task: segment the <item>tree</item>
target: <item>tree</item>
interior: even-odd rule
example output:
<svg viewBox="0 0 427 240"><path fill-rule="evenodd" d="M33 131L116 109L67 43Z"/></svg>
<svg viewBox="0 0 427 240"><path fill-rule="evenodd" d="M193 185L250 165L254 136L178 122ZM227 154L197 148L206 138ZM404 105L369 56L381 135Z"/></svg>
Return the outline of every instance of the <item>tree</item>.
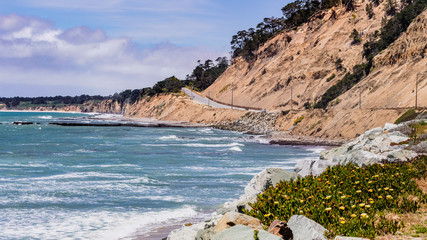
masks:
<svg viewBox="0 0 427 240"><path fill-rule="evenodd" d="M366 3L366 8L365 8L367 15L369 18L370 20L374 15L373 9L373 5L372 3L368 3L367 5Z"/></svg>
<svg viewBox="0 0 427 240"><path fill-rule="evenodd" d="M350 38L353 39L352 44L359 44L361 41L361 37L359 32L355 29L354 28L351 34L350 33Z"/></svg>

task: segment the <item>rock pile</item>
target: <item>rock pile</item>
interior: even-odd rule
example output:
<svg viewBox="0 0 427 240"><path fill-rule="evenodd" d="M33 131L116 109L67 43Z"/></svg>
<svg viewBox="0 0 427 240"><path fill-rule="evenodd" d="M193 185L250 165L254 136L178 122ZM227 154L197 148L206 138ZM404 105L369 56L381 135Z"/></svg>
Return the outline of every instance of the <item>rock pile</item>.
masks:
<svg viewBox="0 0 427 240"><path fill-rule="evenodd" d="M328 166L343 165L351 163L356 164L360 166L364 166L384 161L393 162L406 161L412 159L418 155L417 150L422 151L426 149L422 147L427 145L427 141L422 141L416 145L410 146L409 143L410 137L408 137L408 126L411 122L398 125L386 123L383 128L380 127L372 129L366 132L353 141L343 146L337 148L322 152L318 160L305 159L298 162L294 170L301 176L306 176L311 174L316 175L320 175Z"/></svg>
<svg viewBox="0 0 427 240"><path fill-rule="evenodd" d="M253 112L249 112L243 116L239 119L231 122L227 121L220 122L213 126L216 128L226 130L237 131L252 134L269 134L273 132L277 131L275 124L279 116L279 113L254 112Z"/></svg>

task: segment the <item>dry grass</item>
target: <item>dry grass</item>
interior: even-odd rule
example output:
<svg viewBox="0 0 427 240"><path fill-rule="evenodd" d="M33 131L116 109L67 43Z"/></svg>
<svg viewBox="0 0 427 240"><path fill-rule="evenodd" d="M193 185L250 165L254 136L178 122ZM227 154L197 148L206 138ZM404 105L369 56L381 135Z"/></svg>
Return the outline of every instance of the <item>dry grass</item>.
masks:
<svg viewBox="0 0 427 240"><path fill-rule="evenodd" d="M375 239L383 240L387 240L391 239L396 240L402 240L411 239L413 240L418 239L427 240L427 204L423 204L421 208L415 213L400 214L398 215L393 214L393 217L397 217L404 222L404 227L399 230L395 235L387 235L378 237ZM421 179L417 180L417 184L424 193L427 193L427 179Z"/></svg>

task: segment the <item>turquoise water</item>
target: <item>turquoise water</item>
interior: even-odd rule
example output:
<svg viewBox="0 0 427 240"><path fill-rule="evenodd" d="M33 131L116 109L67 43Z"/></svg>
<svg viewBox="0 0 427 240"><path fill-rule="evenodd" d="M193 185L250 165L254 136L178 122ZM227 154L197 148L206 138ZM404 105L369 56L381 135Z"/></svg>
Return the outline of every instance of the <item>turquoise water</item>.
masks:
<svg viewBox="0 0 427 240"><path fill-rule="evenodd" d="M92 121L82 114L58 113L22 113L0 112L0 239L111 239L132 238L136 231L147 232L164 223L171 223L202 216L212 211L222 203L237 198L243 193L244 187L255 174L267 167L278 167L292 169L298 159L316 157L320 149L276 146L264 144L261 138L237 133L205 128L141 128L119 127L67 127L48 125L49 122L64 118L76 121ZM33 121L41 124L29 125L12 125L13 121Z"/></svg>

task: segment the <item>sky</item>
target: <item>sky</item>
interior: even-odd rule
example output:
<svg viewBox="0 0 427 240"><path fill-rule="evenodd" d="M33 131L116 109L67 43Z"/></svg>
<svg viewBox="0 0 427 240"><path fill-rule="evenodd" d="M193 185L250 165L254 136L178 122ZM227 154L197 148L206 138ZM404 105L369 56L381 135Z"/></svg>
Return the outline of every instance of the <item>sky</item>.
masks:
<svg viewBox="0 0 427 240"><path fill-rule="evenodd" d="M231 38L237 31L254 27L266 17L282 17L281 9L289 1L275 0L105 0L0 0L0 97L27 96L32 97L36 96L77 95L85 94L106 96L128 89L134 89L153 86L156 82L174 75L182 79L193 70L199 60L214 59L224 56L229 57Z"/></svg>

